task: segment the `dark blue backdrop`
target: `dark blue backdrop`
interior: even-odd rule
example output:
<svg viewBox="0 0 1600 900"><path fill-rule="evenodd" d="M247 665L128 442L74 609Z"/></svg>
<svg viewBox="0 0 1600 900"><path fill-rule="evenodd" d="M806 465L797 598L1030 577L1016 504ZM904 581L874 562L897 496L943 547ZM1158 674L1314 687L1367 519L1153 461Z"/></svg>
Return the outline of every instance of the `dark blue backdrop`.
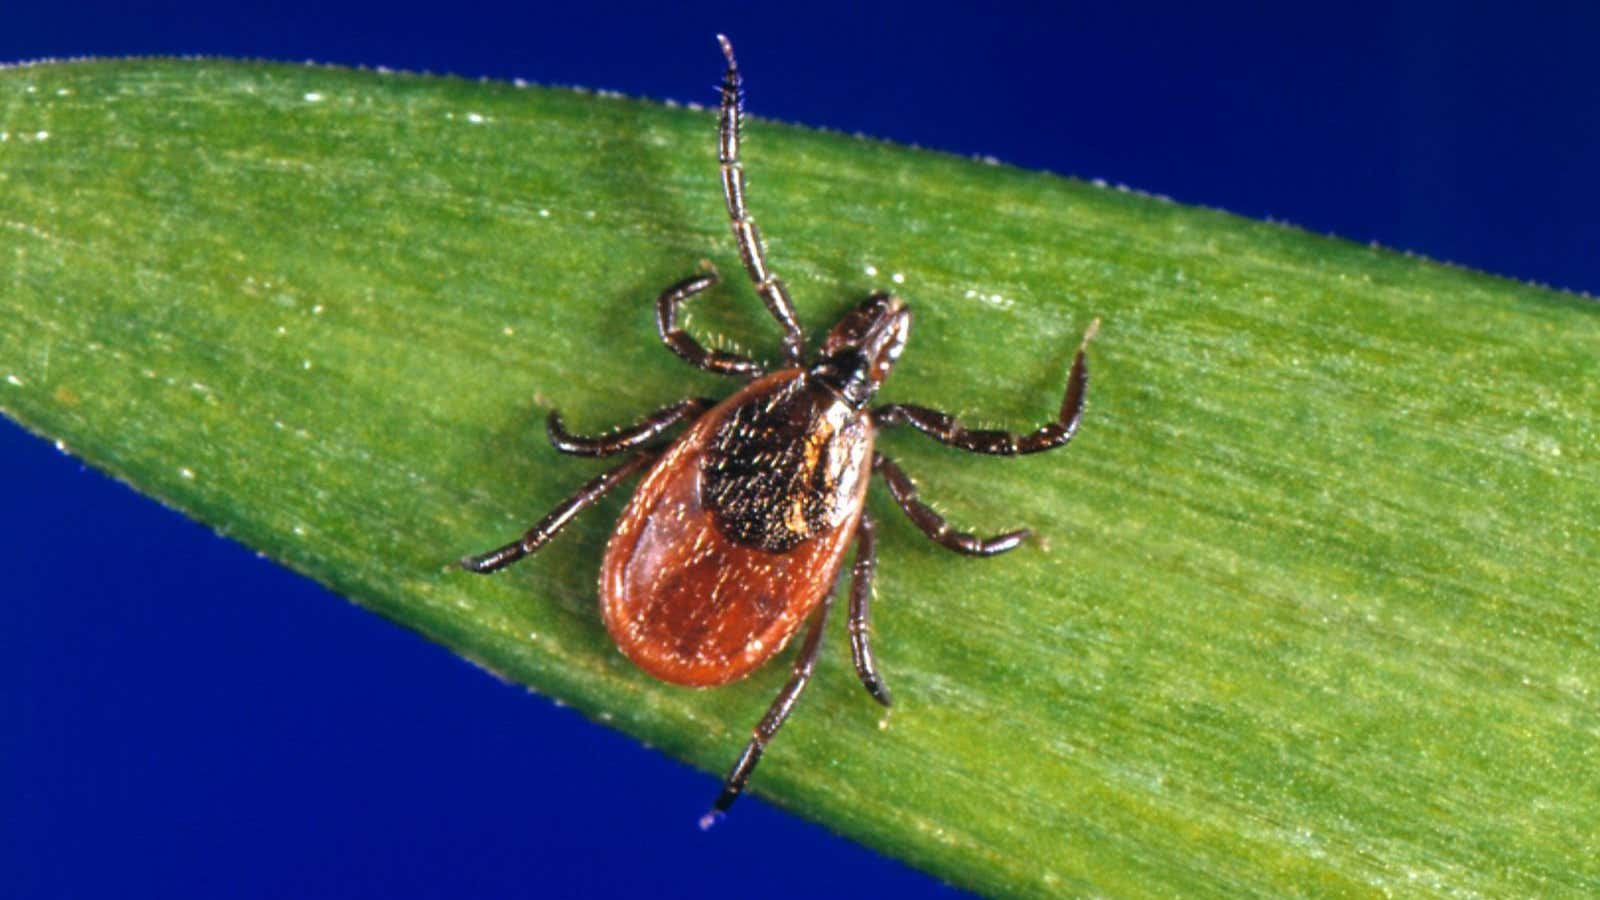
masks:
<svg viewBox="0 0 1600 900"><path fill-rule="evenodd" d="M692 827L715 783L574 714L488 678L450 655L110 482L8 424L0 424L0 465L6 473L0 552L9 587L0 608L0 895L327 896L624 894L697 897L766 884L773 896L881 893L949 897L950 888L753 801L710 835ZM0 60L75 55L202 53L375 65L609 88L633 94L709 101L720 67L712 35L723 29L737 40L755 112L1112 182L1566 288L1600 291L1600 81L1593 64L1600 17L1580 8L1496 14L1446 4L1299 12L1088 5L1043 13L905 3L860 13L813 2L751 14L739 3L678 9L533 10L528 4L319 4L316 10L175 0L164 3L9 4L0 31Z"/></svg>

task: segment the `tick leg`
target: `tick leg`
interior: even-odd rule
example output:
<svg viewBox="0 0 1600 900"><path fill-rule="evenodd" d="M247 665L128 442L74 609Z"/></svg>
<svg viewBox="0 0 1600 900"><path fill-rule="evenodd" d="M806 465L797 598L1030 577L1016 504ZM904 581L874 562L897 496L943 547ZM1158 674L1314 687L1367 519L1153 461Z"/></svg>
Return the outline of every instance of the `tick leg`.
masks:
<svg viewBox="0 0 1600 900"><path fill-rule="evenodd" d="M854 664L859 678L871 696L885 707L891 706L891 698L887 688L879 674L870 643L870 609L875 571L875 526L869 515L863 512L856 534L856 552L852 574L848 615L848 627Z"/></svg>
<svg viewBox="0 0 1600 900"><path fill-rule="evenodd" d="M820 649L825 623L832 604L832 593L825 596L794 662L791 677L753 731L751 739L725 779L724 786L711 811L700 819L701 829L710 828L728 809L739 796L761 757L765 747L787 719L810 678Z"/></svg>
<svg viewBox="0 0 1600 900"><path fill-rule="evenodd" d="M561 530L579 512L597 500L626 478L652 461L655 454L644 451L584 485L579 491L560 504L516 541L484 554L464 557L458 563L464 568L483 575L505 567L538 550Z"/></svg>
<svg viewBox="0 0 1600 900"><path fill-rule="evenodd" d="M882 475L894 499L911 520L931 539L950 550L973 556L991 556L1013 549L1031 533L1026 528L988 538L981 538L973 534L953 531L943 517L918 499L917 490L913 482L899 466L881 453L874 453L873 469Z"/></svg>
<svg viewBox="0 0 1600 900"><path fill-rule="evenodd" d="M596 457L612 456L638 447L648 442L679 422L696 417L714 405L715 401L708 398L690 398L652 413L638 424L597 437L587 437L573 434L565 430L559 412L552 410L547 419L547 432L552 445L560 452L577 456Z"/></svg>
<svg viewBox="0 0 1600 900"><path fill-rule="evenodd" d="M873 422L881 428L908 425L948 445L972 452L1008 456L1040 452L1065 445L1075 434L1083 411L1088 378L1085 356L1086 346L1098 330L1099 320L1095 319L1085 334L1071 368L1064 398L1057 419L1028 434L1017 435L1005 431L968 429L951 415L921 406L894 404L879 406L872 410Z"/></svg>
<svg viewBox="0 0 1600 900"><path fill-rule="evenodd" d="M781 279L768 269L759 232L745 205L745 181L739 156L740 122L742 111L742 84L731 44L724 35L717 36L728 65L722 85L719 125L719 159L723 192L732 230L745 268L764 304L785 332L784 341L785 355L789 366L801 366L804 355L804 340L794 312L793 304Z"/></svg>
<svg viewBox="0 0 1600 900"><path fill-rule="evenodd" d="M761 364L749 358L719 350L705 348L677 323L677 308L694 295L717 283L720 276L713 270L686 279L668 288L659 295L657 303L657 322L659 335L668 348L692 365L714 373L752 378L765 373Z"/></svg>

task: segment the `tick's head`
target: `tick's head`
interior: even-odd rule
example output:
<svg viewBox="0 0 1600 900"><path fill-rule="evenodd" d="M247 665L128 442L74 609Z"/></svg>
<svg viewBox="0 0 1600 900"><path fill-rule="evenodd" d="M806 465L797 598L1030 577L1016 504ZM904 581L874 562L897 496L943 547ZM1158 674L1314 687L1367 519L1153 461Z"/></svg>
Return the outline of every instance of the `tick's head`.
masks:
<svg viewBox="0 0 1600 900"><path fill-rule="evenodd" d="M892 295L878 293L869 297L840 320L826 337L818 364L812 368L812 374L834 387L853 407L862 408L885 380L904 347L909 332L911 313L904 303Z"/></svg>

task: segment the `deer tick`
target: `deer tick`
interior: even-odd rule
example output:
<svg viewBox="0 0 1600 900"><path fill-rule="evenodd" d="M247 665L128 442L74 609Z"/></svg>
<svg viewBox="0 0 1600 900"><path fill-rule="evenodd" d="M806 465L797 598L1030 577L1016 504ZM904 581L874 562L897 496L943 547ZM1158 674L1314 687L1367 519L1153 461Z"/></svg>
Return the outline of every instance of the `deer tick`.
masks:
<svg viewBox="0 0 1600 900"><path fill-rule="evenodd" d="M986 557L1013 549L1030 533L1022 529L987 538L954 530L923 501L906 473L873 445L879 430L907 425L945 444L976 453L1010 456L1060 448L1074 436L1083 410L1088 377L1084 350L1098 323L1092 324L1075 354L1058 418L1027 434L968 429L949 414L910 404L868 405L907 343L911 314L900 298L876 292L844 316L829 332L814 363L805 363L804 341L786 286L768 266L757 227L748 211L740 155L741 79L730 42L718 36L728 66L720 89L719 154L722 190L738 252L757 293L784 331L784 367L770 372L757 360L700 345L678 322L680 305L719 281L711 270L667 288L657 299L657 329L666 346L693 366L749 382L726 400L687 399L657 411L639 423L596 438L571 434L553 410L546 421L549 438L559 452L588 457L626 456L626 460L584 486L511 544L460 561L471 572L492 573L540 549L578 513L636 472L646 473L608 543L600 572L600 597L605 625L620 650L641 669L668 683L704 688L743 679L779 652L809 617L810 624L788 680L756 727L702 825L713 823L738 798L767 745L789 715L812 674L847 545L855 544L848 612L853 665L868 693L886 707L891 701L870 647L869 611L875 567L875 526L864 507L870 476L881 474L893 499L927 537L955 552ZM684 422L688 429L662 448L655 440Z"/></svg>

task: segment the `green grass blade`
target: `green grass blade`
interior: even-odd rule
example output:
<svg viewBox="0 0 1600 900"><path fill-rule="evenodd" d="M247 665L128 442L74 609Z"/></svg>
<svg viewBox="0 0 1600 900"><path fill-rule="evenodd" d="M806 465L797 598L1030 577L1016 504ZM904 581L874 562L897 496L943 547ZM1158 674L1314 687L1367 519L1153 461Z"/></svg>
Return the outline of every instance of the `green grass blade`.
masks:
<svg viewBox="0 0 1600 900"><path fill-rule="evenodd" d="M757 121L746 132L752 208L813 335L870 289L894 287L918 314L912 340L884 398L946 406L985 422L1028 428L1053 412L1079 334L1098 315L1089 414L1067 451L1012 461L970 457L908 433L881 440L956 524L987 532L1027 523L1046 540L999 559L972 561L935 549L879 494L870 502L881 523L876 645L898 705L886 719L855 683L839 619L812 690L756 775L755 791L953 882L996 895L1381 893L1516 896L1600 893L1600 613L1592 561L1600 557L1600 307L1591 301L1287 229L1006 167ZM542 415L559 405L573 429L598 431L680 398L730 387L684 366L655 340L651 298L706 259L739 273L717 189L711 114L591 94L331 69L213 62L105 62L0 70L0 410L107 471L402 624L691 762L720 774L785 675L781 665L719 692L692 692L649 681L611 650L595 606L595 571L621 496L610 498L538 557L492 579L450 569L450 560L509 539L601 467L555 454L542 441ZM772 359L777 335L746 283L735 278L693 305L696 333L728 335Z"/></svg>

